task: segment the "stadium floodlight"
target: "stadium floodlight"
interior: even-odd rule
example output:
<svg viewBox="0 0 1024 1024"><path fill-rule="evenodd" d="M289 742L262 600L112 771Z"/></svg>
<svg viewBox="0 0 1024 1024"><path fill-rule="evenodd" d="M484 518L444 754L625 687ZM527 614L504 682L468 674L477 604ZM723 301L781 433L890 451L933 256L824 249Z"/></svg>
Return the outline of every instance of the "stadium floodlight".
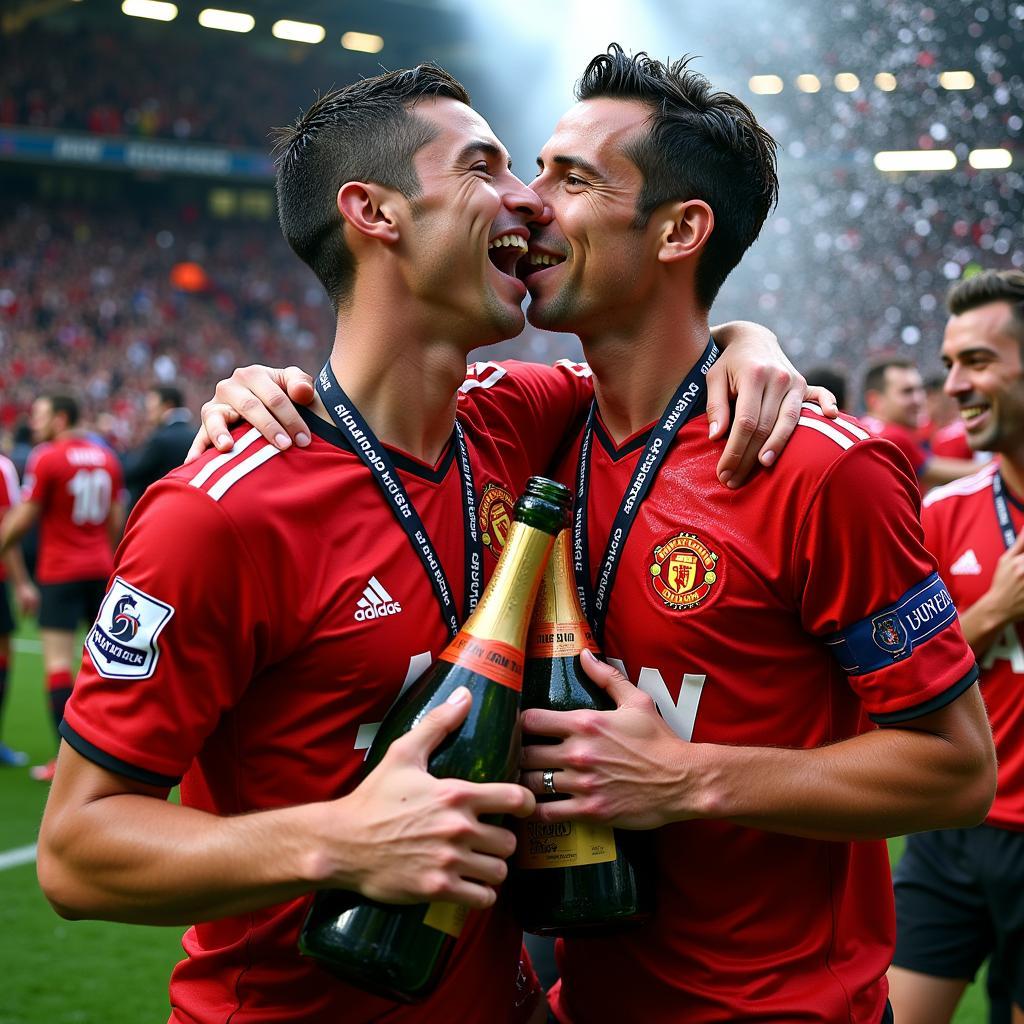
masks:
<svg viewBox="0 0 1024 1024"><path fill-rule="evenodd" d="M174 20L178 13L178 9L175 4L161 0L123 0L121 8L124 15L167 22Z"/></svg>
<svg viewBox="0 0 1024 1024"><path fill-rule="evenodd" d="M316 24L284 19L275 22L272 28L272 34L276 37L282 39L313 44L321 42L325 38L326 32L323 26Z"/></svg>
<svg viewBox="0 0 1024 1024"><path fill-rule="evenodd" d="M1002 148L995 149L976 149L971 151L968 158L970 166L976 169L1003 169L1011 166L1013 159L1012 154L1009 150Z"/></svg>
<svg viewBox="0 0 1024 1024"><path fill-rule="evenodd" d="M887 72L881 72L875 75L874 82L875 86L880 90L888 92L895 91L897 84L896 76Z"/></svg>
<svg viewBox="0 0 1024 1024"><path fill-rule="evenodd" d="M947 71L940 74L939 79L939 84L944 88L948 90L966 90L972 88L975 83L974 75L969 71Z"/></svg>
<svg viewBox="0 0 1024 1024"><path fill-rule="evenodd" d="M839 91L848 93L853 92L860 87L860 82L858 76L852 73L837 73L834 79L834 84Z"/></svg>
<svg viewBox="0 0 1024 1024"><path fill-rule="evenodd" d="M341 38L341 45L348 50L369 53L379 53L384 47L384 38L378 35L354 31L346 31Z"/></svg>
<svg viewBox="0 0 1024 1024"><path fill-rule="evenodd" d="M796 85L798 89L806 93L816 93L820 91L821 87L821 83L818 77L813 74L802 74L796 77Z"/></svg>
<svg viewBox="0 0 1024 1024"><path fill-rule="evenodd" d="M874 156L874 164L878 170L887 172L952 170L957 164L957 157L952 150L916 150L912 151L881 151Z"/></svg>
<svg viewBox="0 0 1024 1024"><path fill-rule="evenodd" d="M207 8L201 11L198 16L199 24L207 28L242 33L246 33L252 30L256 22L252 15L246 13Z"/></svg>
<svg viewBox="0 0 1024 1024"><path fill-rule="evenodd" d="M783 81L779 76L771 74L765 75L756 75L751 77L748 84L751 91L756 94L763 95L774 95L782 92L784 86Z"/></svg>

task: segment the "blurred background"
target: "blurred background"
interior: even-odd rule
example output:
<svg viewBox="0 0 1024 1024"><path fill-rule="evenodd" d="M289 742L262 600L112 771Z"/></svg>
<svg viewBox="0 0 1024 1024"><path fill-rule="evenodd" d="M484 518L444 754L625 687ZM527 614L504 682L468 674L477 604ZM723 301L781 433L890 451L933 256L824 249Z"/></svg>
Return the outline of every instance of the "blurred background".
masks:
<svg viewBox="0 0 1024 1024"><path fill-rule="evenodd" d="M177 385L193 412L235 365L255 361L317 369L334 336L329 304L316 280L283 243L275 218L269 136L329 87L431 58L464 81L525 179L588 60L613 40L661 58L695 54L694 67L747 102L778 141L782 199L761 237L722 290L713 319L754 318L770 326L801 369L831 365L851 378L850 408L859 410L859 376L867 361L886 354L911 357L926 376L937 372L947 287L983 268L1024 267L1024 3L1011 0L838 0L722 0L701 5L670 0L224 0L227 12L187 0L0 0L0 446L22 469L29 444L24 420L34 397L46 389L72 389L83 398L86 424L123 452L148 432L144 394L155 385ZM166 975L178 952L178 935L164 930L58 922L34 888L32 843L46 788L10 770L0 780L0 950L9 972L0 989L0 1024L165 1020ZM37 760L51 756L52 735L44 724L38 640L25 624L15 639L15 677L3 732ZM574 339L529 330L496 353L546 361L579 352ZM957 1021L985 1019L977 992Z"/></svg>

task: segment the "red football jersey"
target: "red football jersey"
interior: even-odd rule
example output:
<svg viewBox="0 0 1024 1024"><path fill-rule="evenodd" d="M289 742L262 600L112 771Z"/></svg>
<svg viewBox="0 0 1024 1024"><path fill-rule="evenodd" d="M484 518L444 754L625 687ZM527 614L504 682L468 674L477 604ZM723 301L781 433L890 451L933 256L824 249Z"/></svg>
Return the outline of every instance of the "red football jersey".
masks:
<svg viewBox="0 0 1024 1024"><path fill-rule="evenodd" d="M940 572L960 610L969 608L989 589L998 560L1006 549L995 510L992 483L999 466L992 462L979 473L933 490L925 497L922 516L926 543L938 560ZM985 823L1002 828L1024 831L1024 703L1021 699L1021 688L1024 681L1024 622L1010 623L980 660L981 688L991 722L999 766L997 793ZM1013 525L1018 533L1024 528L1024 504L1004 488Z"/></svg>
<svg viewBox="0 0 1024 1024"><path fill-rule="evenodd" d="M929 442L929 446L932 453L938 456L970 460L974 459L975 455L968 442L966 428L962 419L958 418L951 423L934 431Z"/></svg>
<svg viewBox="0 0 1024 1024"><path fill-rule="evenodd" d="M112 501L120 496L124 484L119 461L110 450L86 438L76 436L41 445L32 451L26 467L24 498L40 504L39 548L36 575L39 582L45 584L94 579L108 579L113 567L113 550L107 528Z"/></svg>
<svg viewBox="0 0 1024 1024"><path fill-rule="evenodd" d="M829 744L874 728L870 720L898 723L952 700L975 680L974 661L922 539L916 483L891 448L848 419L826 421L815 406L805 406L797 429L778 464L735 491L722 487L715 474L722 444L709 442L707 416L697 415L681 430L631 528L611 594L604 643L607 656L655 700L664 718L682 738L699 742L806 748ZM559 947L562 981L553 996L561 1022L624 1021L707 1024L736 1021L877 1024L883 1011L895 929L887 851L884 842L823 842L708 820L667 825L657 832L657 912L649 926L607 938L565 940ZM596 575L613 522L648 437L642 433L616 447L599 423L592 446L588 502L591 571ZM907 600L912 611L930 600L945 627L931 635L905 618ZM574 480L578 445L567 457L560 478Z"/></svg>
<svg viewBox="0 0 1024 1024"><path fill-rule="evenodd" d="M20 501L19 483L16 469L12 461L0 452L0 520L2 520L5 514ZM0 582L4 581L7 575L4 563L0 560Z"/></svg>
<svg viewBox="0 0 1024 1024"><path fill-rule="evenodd" d="M863 424L872 435L886 439L895 445L902 452L909 462L915 474L919 476L923 470L927 460L927 454L913 431L898 424L887 423L872 417L865 417Z"/></svg>
<svg viewBox="0 0 1024 1024"><path fill-rule="evenodd" d="M376 727L404 685L421 675L450 638L424 568L365 466L350 452L334 426L310 414L311 446L280 453L251 430L238 430L233 450L176 470L148 490L131 516L112 585L86 643L86 654L61 732L85 756L130 777L170 786L182 776L182 802L223 816L335 798L355 788ZM170 983L174 1022L283 1021L330 1024L378 1021L519 1022L531 996L519 978L521 933L504 905L486 914L471 914L440 989L426 1003L406 1008L342 983L299 954L296 945L309 897L197 926L185 935L186 960L176 967ZM530 474L544 470L592 392L584 368L482 363L472 368L458 403L476 485L486 575L492 571L507 535L514 503ZM392 458L432 540L461 609L464 554L463 493L453 444L433 467L393 451Z"/></svg>

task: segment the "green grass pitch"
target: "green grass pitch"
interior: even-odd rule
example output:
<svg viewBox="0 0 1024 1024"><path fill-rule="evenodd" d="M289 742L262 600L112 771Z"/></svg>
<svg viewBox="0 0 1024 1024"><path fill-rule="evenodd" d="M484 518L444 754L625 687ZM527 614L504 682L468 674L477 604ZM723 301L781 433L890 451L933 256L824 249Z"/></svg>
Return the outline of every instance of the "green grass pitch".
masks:
<svg viewBox="0 0 1024 1024"><path fill-rule="evenodd" d="M33 862L0 870L0 963L4 967L0 988L0 1024L145 1024L166 1021L168 1015L167 980L171 967L181 956L180 939L183 929L147 927L93 922L65 922L52 912L37 887ZM25 625L16 638L11 685L3 721L2 739L12 746L28 752L32 763L40 763L53 755L55 741L45 704L40 657L35 629ZM48 787L30 779L26 768L0 770L0 854L34 843ZM981 987L972 985L955 1019L956 1024L982 1024L988 1016ZM897 840L890 847L896 857L903 845Z"/></svg>

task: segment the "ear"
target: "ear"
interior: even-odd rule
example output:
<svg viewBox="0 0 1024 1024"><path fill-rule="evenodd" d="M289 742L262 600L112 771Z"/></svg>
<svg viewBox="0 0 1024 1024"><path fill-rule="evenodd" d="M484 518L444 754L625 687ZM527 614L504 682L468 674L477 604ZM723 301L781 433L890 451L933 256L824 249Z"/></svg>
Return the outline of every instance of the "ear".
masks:
<svg viewBox="0 0 1024 1024"><path fill-rule="evenodd" d="M704 201L696 199L672 204L668 208L662 222L658 255L659 261L669 263L693 257L699 253L707 242L714 227L714 215L710 206Z"/></svg>
<svg viewBox="0 0 1024 1024"><path fill-rule="evenodd" d="M378 185L359 182L346 182L337 194L337 207L345 221L361 235L388 243L398 242L400 234L392 203L395 193L391 190Z"/></svg>

